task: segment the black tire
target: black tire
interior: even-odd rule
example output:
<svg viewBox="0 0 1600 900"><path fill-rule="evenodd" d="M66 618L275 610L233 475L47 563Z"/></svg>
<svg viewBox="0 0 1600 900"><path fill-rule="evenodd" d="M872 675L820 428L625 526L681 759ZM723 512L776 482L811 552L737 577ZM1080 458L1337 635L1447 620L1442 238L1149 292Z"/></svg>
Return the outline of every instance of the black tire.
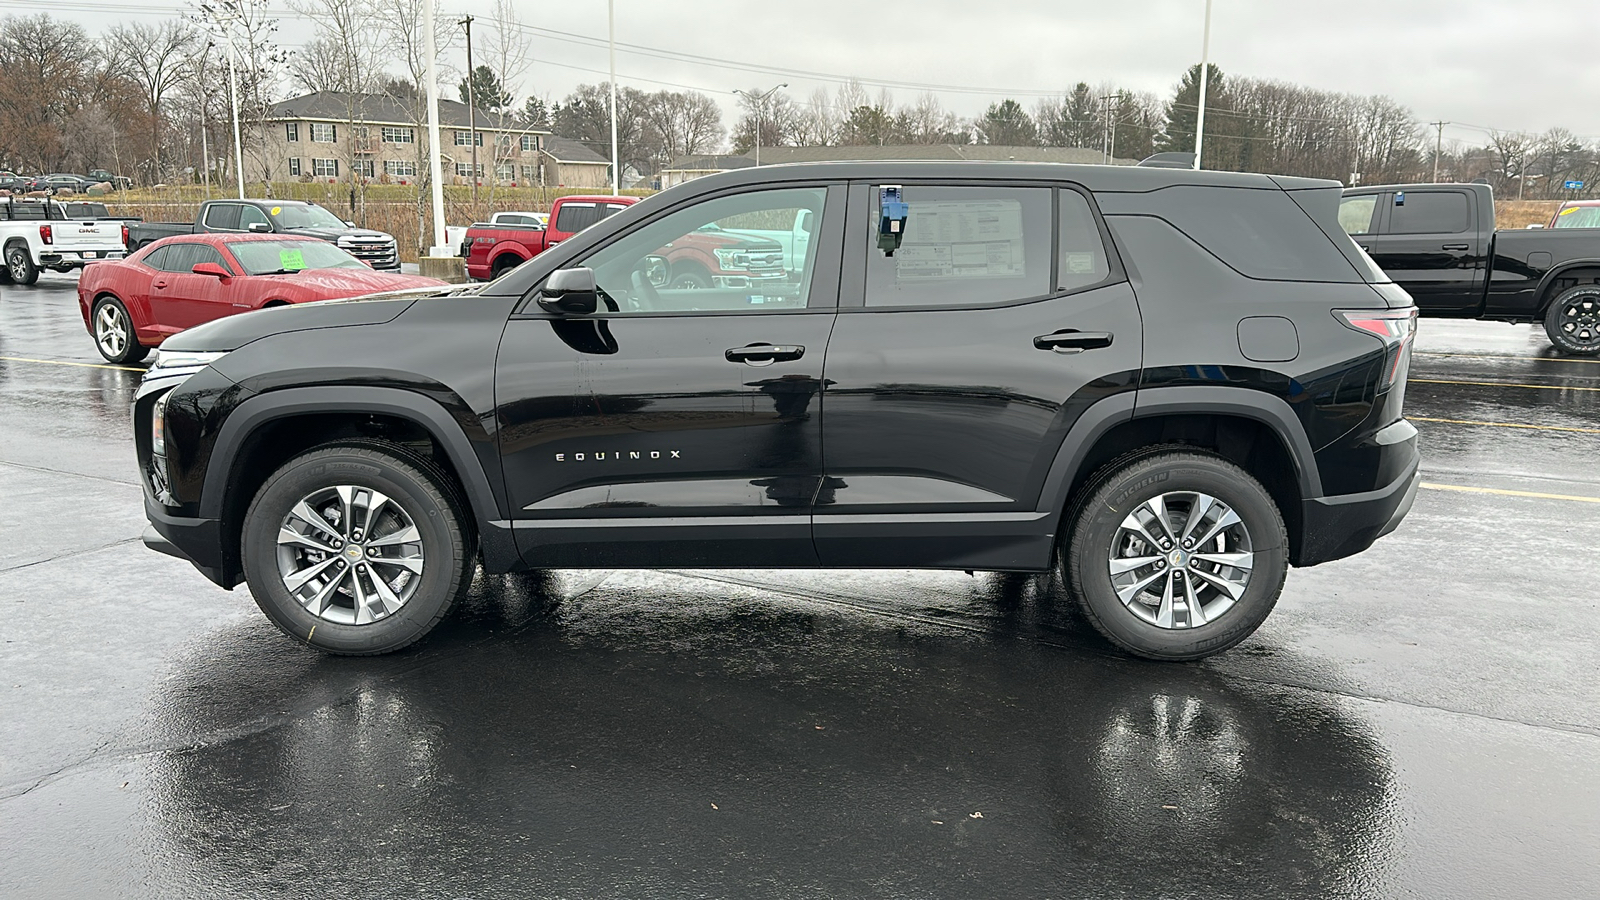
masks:
<svg viewBox="0 0 1600 900"><path fill-rule="evenodd" d="M114 297L101 297L96 302L91 312L90 325L97 349L108 362L119 364L135 363L143 360L150 352L150 348L140 343L126 307ZM118 327L120 323L121 340L113 339L107 332Z"/></svg>
<svg viewBox="0 0 1600 900"><path fill-rule="evenodd" d="M25 243L18 242L7 247L5 251L5 268L12 282L19 285L32 285L37 282L40 272Z"/></svg>
<svg viewBox="0 0 1600 900"><path fill-rule="evenodd" d="M504 254L496 259L492 267L491 276L491 280L497 279L505 273L512 270L521 264L522 260L510 254Z"/></svg>
<svg viewBox="0 0 1600 900"><path fill-rule="evenodd" d="M680 290L708 289L712 287L712 280L710 274L700 266L691 264L673 271L669 284L670 288Z"/></svg>
<svg viewBox="0 0 1600 900"><path fill-rule="evenodd" d="M1544 325L1548 338L1557 349L1567 355L1592 356L1600 354L1600 284L1586 284L1572 287L1558 295L1551 303L1545 315Z"/></svg>
<svg viewBox="0 0 1600 900"><path fill-rule="evenodd" d="M331 655L378 655L402 649L427 636L467 591L475 568L476 540L465 509L448 477L429 462L396 446L373 441L344 443L312 449L289 461L268 478L250 505L241 530L241 555L246 581L261 610L291 638ZM394 612L366 623L338 622L312 611L294 598L280 573L280 552L279 538L280 528L300 501L341 484L374 490L387 496L416 528L423 561L414 591ZM333 591L334 602L355 597L347 588ZM355 556L355 568L366 569L363 557ZM355 608L329 606L329 614ZM353 542L343 548L346 553L355 549Z"/></svg>
<svg viewBox="0 0 1600 900"><path fill-rule="evenodd" d="M1163 450L1116 460L1098 473L1075 508L1060 556L1064 582L1086 618L1107 640L1128 653L1148 659L1172 661L1197 659L1227 650L1250 636L1272 611L1282 590L1288 566L1288 541L1281 514L1265 488L1244 470L1212 454L1186 449ZM1158 612L1140 599L1153 596L1138 592L1125 605L1112 581L1111 553L1128 535L1121 526L1148 500L1196 491L1219 501L1238 515L1240 528L1230 528L1216 540L1229 543L1243 534L1249 543L1251 569L1241 594L1211 620L1191 627L1164 627L1145 618ZM1196 567L1220 574L1209 562L1196 563L1177 547L1134 551L1128 554L1160 559L1149 568L1128 572L1130 581L1139 581L1152 572L1159 586L1172 576L1201 586L1201 612L1225 596L1219 589L1190 572ZM1175 557L1172 567L1183 576L1161 574ZM1182 511L1182 499L1177 507L1167 506L1170 516ZM1168 616L1175 620L1185 613L1173 612ZM1221 552L1212 545L1211 555Z"/></svg>

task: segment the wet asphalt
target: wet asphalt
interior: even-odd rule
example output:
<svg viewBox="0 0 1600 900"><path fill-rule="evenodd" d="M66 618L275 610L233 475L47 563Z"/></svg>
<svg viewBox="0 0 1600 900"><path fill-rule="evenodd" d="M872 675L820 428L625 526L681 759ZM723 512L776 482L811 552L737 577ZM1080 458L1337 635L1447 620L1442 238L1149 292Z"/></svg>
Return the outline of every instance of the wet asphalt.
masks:
<svg viewBox="0 0 1600 900"><path fill-rule="evenodd" d="M127 410L140 373L101 365L77 312L73 277L47 273L35 288L0 287L0 897L152 897L953 897L1594 897L1600 893L1600 361L1560 359L1530 326L1424 320L1407 401L1425 449L1425 488L1401 529L1358 557L1292 573L1278 608L1252 640L1201 664L1151 664L1117 657L1070 614L1049 579L933 572L563 572L512 578L478 576L466 607L418 649L378 659L330 659L291 645L261 615L244 588L224 593L181 562L146 550Z"/></svg>

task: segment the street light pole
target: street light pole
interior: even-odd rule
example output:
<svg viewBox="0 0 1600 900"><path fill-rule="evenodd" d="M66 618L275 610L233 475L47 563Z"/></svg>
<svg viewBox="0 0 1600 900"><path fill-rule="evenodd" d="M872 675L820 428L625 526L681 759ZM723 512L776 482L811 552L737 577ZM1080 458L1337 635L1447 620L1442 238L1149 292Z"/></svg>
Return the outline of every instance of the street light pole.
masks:
<svg viewBox="0 0 1600 900"><path fill-rule="evenodd" d="M732 92L751 100L754 105L755 122L754 141L755 165L760 166L760 131L762 120L762 114L765 102L770 96L779 90L788 87L787 83L782 83L766 91L756 94L736 89Z"/></svg>
<svg viewBox="0 0 1600 900"><path fill-rule="evenodd" d="M433 237L428 256L447 255L441 160L442 150L439 120L439 89L437 73L437 46L435 38L435 0L427 0L423 16L423 36L425 47L425 67L429 152L428 164L431 193L432 229Z"/></svg>
<svg viewBox="0 0 1600 900"><path fill-rule="evenodd" d="M617 87L615 53L615 29L614 0L608 0L608 38L610 93L610 123L612 186L612 195L619 195L620 164L618 138L617 113Z"/></svg>
<svg viewBox="0 0 1600 900"><path fill-rule="evenodd" d="M235 162L238 196L240 200L245 199L241 128L240 130L237 73L235 63L236 47L233 36L233 31L230 23L226 31L229 49L228 58L229 66L230 98L232 110L232 123L234 142Z"/></svg>
<svg viewBox="0 0 1600 900"><path fill-rule="evenodd" d="M1209 68L1209 41L1211 25L1212 0L1206 0L1199 88L1194 161L1193 159L1193 170L1201 169L1201 156L1203 144L1204 124L1207 99Z"/></svg>

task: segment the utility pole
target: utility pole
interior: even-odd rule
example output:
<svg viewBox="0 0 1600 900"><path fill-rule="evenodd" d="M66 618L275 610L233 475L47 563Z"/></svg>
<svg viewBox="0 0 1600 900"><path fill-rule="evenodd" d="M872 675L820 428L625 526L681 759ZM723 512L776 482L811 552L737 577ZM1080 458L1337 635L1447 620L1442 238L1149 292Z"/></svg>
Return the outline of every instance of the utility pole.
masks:
<svg viewBox="0 0 1600 900"><path fill-rule="evenodd" d="M620 173L617 116L617 87L615 53L615 29L614 0L608 0L608 44L610 100L610 120L612 191L613 196L619 195Z"/></svg>
<svg viewBox="0 0 1600 900"><path fill-rule="evenodd" d="M1197 170L1201 169L1201 156L1202 150L1209 75L1209 40L1211 24L1212 0L1206 0L1205 17L1203 32L1202 57L1200 68L1200 78L1193 169Z"/></svg>
<svg viewBox="0 0 1600 900"><path fill-rule="evenodd" d="M465 26L468 75L466 80L471 158L470 180L472 185L471 194L474 205L478 200L478 139L476 125L476 108L474 86L474 74L471 29L474 17L469 14L457 23Z"/></svg>
<svg viewBox="0 0 1600 900"><path fill-rule="evenodd" d="M1433 164L1433 175L1432 179L1433 183L1438 183L1439 173L1439 165L1442 148L1442 128L1446 125L1451 123L1443 121L1432 123L1428 123L1436 127L1436 149Z"/></svg>
<svg viewBox="0 0 1600 900"><path fill-rule="evenodd" d="M201 87L201 107L200 111L201 127L202 157L204 173L204 187L206 200L211 200L210 167L207 131L208 127L207 110L209 94L206 88L208 84L205 75L206 61L213 44L208 41L199 58L199 83Z"/></svg>
<svg viewBox="0 0 1600 900"><path fill-rule="evenodd" d="M782 83L767 91L754 94L737 89L732 92L753 102L755 115L754 147L756 167L760 165L760 131L762 120L762 114L766 100L780 89L787 87L787 83Z"/></svg>
<svg viewBox="0 0 1600 900"><path fill-rule="evenodd" d="M1103 159L1103 164L1107 165L1111 164L1111 155L1112 149L1110 141L1111 123L1111 97L1107 95L1101 99L1104 106L1103 115L1104 123L1102 131Z"/></svg>

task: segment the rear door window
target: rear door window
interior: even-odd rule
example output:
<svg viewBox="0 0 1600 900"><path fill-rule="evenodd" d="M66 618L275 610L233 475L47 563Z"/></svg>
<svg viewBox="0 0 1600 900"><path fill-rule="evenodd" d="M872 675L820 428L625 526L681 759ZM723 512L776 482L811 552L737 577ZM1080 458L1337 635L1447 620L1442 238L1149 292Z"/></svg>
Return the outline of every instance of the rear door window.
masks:
<svg viewBox="0 0 1600 900"><path fill-rule="evenodd" d="M1377 206L1378 195L1369 195L1346 197L1340 203L1338 219L1341 228L1349 235L1364 235L1373 230L1373 221Z"/></svg>
<svg viewBox="0 0 1600 900"><path fill-rule="evenodd" d="M207 208L206 215L203 223L205 227L217 230L238 230L239 226L240 208L238 204L224 203L217 203Z"/></svg>
<svg viewBox="0 0 1600 900"><path fill-rule="evenodd" d="M601 217L599 208L594 203L572 203L562 205L557 215L554 230L569 233L576 233L599 221Z"/></svg>
<svg viewBox="0 0 1600 900"><path fill-rule="evenodd" d="M1467 194L1459 191L1396 191L1390 213L1387 234L1454 234L1467 232L1471 226L1470 208Z"/></svg>
<svg viewBox="0 0 1600 900"><path fill-rule="evenodd" d="M1049 188L905 185L901 194L909 209L900 246L891 255L878 248L880 190L873 189L866 274L865 303L866 307L983 306L1040 298L1052 293L1051 279L1053 262L1052 193Z"/></svg>

